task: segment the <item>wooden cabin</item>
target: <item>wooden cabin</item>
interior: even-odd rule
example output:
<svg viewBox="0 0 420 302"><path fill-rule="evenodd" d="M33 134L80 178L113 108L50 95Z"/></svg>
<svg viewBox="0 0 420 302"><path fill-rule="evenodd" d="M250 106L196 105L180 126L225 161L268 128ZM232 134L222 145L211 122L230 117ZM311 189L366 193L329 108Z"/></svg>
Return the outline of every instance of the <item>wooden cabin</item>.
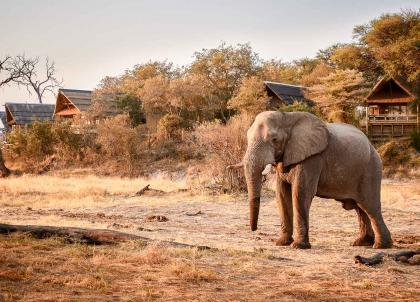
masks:
<svg viewBox="0 0 420 302"><path fill-rule="evenodd" d="M278 108L284 105L290 105L296 102L303 102L313 106L314 102L304 97L305 87L301 86L287 84L268 81L264 81L265 86L267 94L269 97L267 108L269 110L279 109Z"/></svg>
<svg viewBox="0 0 420 302"><path fill-rule="evenodd" d="M54 109L54 105L34 103L35 104L21 103L6 103L5 108L7 127L12 128L18 126L23 126L32 124L35 121L51 121L53 118Z"/></svg>
<svg viewBox="0 0 420 302"><path fill-rule="evenodd" d="M56 101L54 112L54 119L65 119L72 118L70 119L80 118L84 112L88 110L91 104L92 100L92 91L86 90L64 89L59 89Z"/></svg>
<svg viewBox="0 0 420 302"><path fill-rule="evenodd" d="M367 97L366 112L366 133L371 139L375 140L387 138L408 137L414 132L419 130L419 107L414 103L418 98L414 93L407 83L399 79L392 77L383 77L373 88Z"/></svg>

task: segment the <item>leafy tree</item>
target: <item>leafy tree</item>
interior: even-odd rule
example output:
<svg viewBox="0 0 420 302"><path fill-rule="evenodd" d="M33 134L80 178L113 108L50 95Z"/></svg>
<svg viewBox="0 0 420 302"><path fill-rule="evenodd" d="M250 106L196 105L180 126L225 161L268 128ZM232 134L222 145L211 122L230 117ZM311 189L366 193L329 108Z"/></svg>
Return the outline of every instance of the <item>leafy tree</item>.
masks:
<svg viewBox="0 0 420 302"><path fill-rule="evenodd" d="M297 68L292 64L288 63L284 63L280 60L271 59L271 60L263 62L260 73L260 77L264 80L283 83L296 84L299 80L299 76Z"/></svg>
<svg viewBox="0 0 420 302"><path fill-rule="evenodd" d="M373 84L375 83L380 75L384 73L378 61L374 58L372 54L368 48L364 46L353 44L346 44L341 47L337 48L330 58L330 60L336 68L343 69L352 69L357 70L363 73L364 77Z"/></svg>
<svg viewBox="0 0 420 302"><path fill-rule="evenodd" d="M335 66L334 65L334 63L331 59L331 58L336 51L346 45L342 43L336 43L326 48L318 50L316 57L319 60L325 64L331 67Z"/></svg>
<svg viewBox="0 0 420 302"><path fill-rule="evenodd" d="M146 118L145 117L140 100L136 97L131 95L123 95L117 97L117 108L122 111L121 112L121 113L128 114L131 124L132 127L135 127L143 123L145 123Z"/></svg>
<svg viewBox="0 0 420 302"><path fill-rule="evenodd" d="M262 80L255 76L243 79L242 83L239 89L237 94L228 102L228 108L234 109L243 113L247 113L251 115L255 115L262 111L266 110L267 106L268 98L266 91L265 86Z"/></svg>
<svg viewBox="0 0 420 302"><path fill-rule="evenodd" d="M361 72L349 69L343 70L338 69L327 76L320 79L320 83L309 88L309 97L317 102L321 109L327 116L329 121L340 122L353 123L354 121L355 107L363 102L365 96L367 91L365 87L366 83Z"/></svg>
<svg viewBox="0 0 420 302"><path fill-rule="evenodd" d="M167 78L162 75L159 75L145 80L143 86L138 93L143 103L143 106L146 112L172 112L172 108L169 102L169 86L170 82Z"/></svg>
<svg viewBox="0 0 420 302"><path fill-rule="evenodd" d="M213 107L211 89L202 75L198 74L186 74L185 76L171 80L169 87L169 92L170 106L176 109L177 114L182 116L186 119L196 121L200 121L212 118L214 113L218 108Z"/></svg>
<svg viewBox="0 0 420 302"><path fill-rule="evenodd" d="M334 69L323 62L321 60L313 69L311 72L302 76L301 83L304 86L309 87L320 83L320 79L329 75L333 70Z"/></svg>
<svg viewBox="0 0 420 302"><path fill-rule="evenodd" d="M227 102L234 94L236 90L240 85L242 79L256 74L258 70L260 60L257 54L254 52L249 44L239 44L235 46L228 46L224 42L216 48L210 49L204 49L194 54L195 59L188 70L189 74L201 75L206 82L205 84L211 89L211 99L213 103L212 107L217 108L218 116L225 121L227 120L229 113L227 109Z"/></svg>
<svg viewBox="0 0 420 302"><path fill-rule="evenodd" d="M420 81L420 57L419 53L420 45L420 10L409 10L394 14L386 14L376 19L372 20L369 24L354 27L354 34L359 43L367 47L374 57L379 62L386 72L394 76L396 75L401 76L410 81L415 82Z"/></svg>

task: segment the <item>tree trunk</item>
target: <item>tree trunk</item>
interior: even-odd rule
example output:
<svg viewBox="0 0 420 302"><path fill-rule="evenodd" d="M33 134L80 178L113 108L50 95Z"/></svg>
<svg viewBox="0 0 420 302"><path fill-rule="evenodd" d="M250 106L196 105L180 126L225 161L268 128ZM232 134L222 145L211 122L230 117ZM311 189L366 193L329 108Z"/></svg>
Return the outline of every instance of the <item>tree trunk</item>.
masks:
<svg viewBox="0 0 420 302"><path fill-rule="evenodd" d="M48 226L26 225L16 225L0 224L0 234L7 234L15 232L23 232L28 233L39 239L47 238L55 236L64 238L71 243L79 243L100 245L105 244L111 244L133 240L141 241L147 244L158 241L146 237L111 230L99 229L88 229L73 227L60 227ZM169 241L159 241L170 246L177 247L194 247L203 250L216 249L205 246L198 246Z"/></svg>
<svg viewBox="0 0 420 302"><path fill-rule="evenodd" d="M10 170L5 166L3 158L1 148L0 150L0 177L6 177L10 175Z"/></svg>

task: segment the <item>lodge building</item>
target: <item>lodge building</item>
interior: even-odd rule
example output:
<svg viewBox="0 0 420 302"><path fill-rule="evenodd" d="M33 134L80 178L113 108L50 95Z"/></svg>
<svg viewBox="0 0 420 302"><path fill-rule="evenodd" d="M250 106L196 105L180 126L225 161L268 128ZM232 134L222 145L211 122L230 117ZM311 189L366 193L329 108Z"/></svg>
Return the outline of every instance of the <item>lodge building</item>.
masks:
<svg viewBox="0 0 420 302"><path fill-rule="evenodd" d="M366 98L366 134L373 140L379 140L389 138L408 137L414 132L419 131L419 107L415 101L419 99L414 92L412 86L401 79L393 77L383 77L374 87Z"/></svg>

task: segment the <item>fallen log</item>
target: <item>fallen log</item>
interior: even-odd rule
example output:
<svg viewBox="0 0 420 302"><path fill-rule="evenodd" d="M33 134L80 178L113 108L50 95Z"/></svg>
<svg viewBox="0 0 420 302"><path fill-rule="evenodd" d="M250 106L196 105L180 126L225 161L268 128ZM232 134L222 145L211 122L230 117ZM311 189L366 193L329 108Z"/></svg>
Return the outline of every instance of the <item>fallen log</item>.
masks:
<svg viewBox="0 0 420 302"><path fill-rule="evenodd" d="M140 196L146 193L146 191L151 192L149 193L162 194L167 194L167 192L160 190L151 188L150 185L150 184L147 185L138 191L132 196Z"/></svg>
<svg viewBox="0 0 420 302"><path fill-rule="evenodd" d="M415 250L417 251L403 251L395 253L386 253L382 252L378 253L373 256L369 257L365 257L358 255L354 256L354 260L356 264L363 264L369 266L377 265L378 264L382 263L385 257L387 257L395 261L396 261L413 264L413 265L417 264L419 264L409 260L414 256L420 254L420 250Z"/></svg>
<svg viewBox="0 0 420 302"><path fill-rule="evenodd" d="M135 193L135 195L140 195L144 194L144 192L150 189L150 184L147 185Z"/></svg>
<svg viewBox="0 0 420 302"><path fill-rule="evenodd" d="M173 247L194 248L201 250L215 250L217 249L206 246L200 246L168 241L160 241L145 237L116 231L101 229L89 229L73 227L37 226L39 225L18 225L0 224L0 234L8 234L16 232L22 232L30 234L36 238L42 239L55 236L65 238L70 243L78 243L95 245L112 244L128 241L135 240L144 242L146 245L155 242L159 242Z"/></svg>

